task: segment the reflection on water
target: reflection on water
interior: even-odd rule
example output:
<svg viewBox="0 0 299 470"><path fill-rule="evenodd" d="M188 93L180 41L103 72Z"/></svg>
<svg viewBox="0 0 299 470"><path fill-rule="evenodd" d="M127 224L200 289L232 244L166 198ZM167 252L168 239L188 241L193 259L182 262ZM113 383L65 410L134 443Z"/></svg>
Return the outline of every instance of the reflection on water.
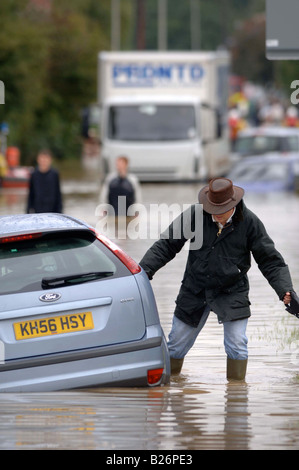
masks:
<svg viewBox="0 0 299 470"><path fill-rule="evenodd" d="M182 378L178 383L157 389L99 389L87 391L37 395L31 394L22 396L10 395L4 397L6 411L2 411L2 422L7 420L11 423L6 432L2 429L1 448L68 448L102 449L167 450L171 449L180 450L249 448L252 435L248 420L248 392L246 384L214 388L210 391L196 387L186 387Z"/></svg>
<svg viewBox="0 0 299 470"><path fill-rule="evenodd" d="M260 384L210 384L205 386L198 384L187 384L184 376L166 387L150 389L98 389L68 392L18 395L12 394L1 396L1 449L81 449L118 450L163 450L292 449L298 449L298 414L291 394L295 392L298 399L297 386L291 384L277 385L271 391Z"/></svg>
<svg viewBox="0 0 299 470"><path fill-rule="evenodd" d="M254 264L250 273L252 313L247 332L249 340L249 362L246 383L227 382L222 327L217 322L215 315L211 314L204 329L186 359L180 376L173 377L169 386L146 389L98 388L56 393L1 394L0 399L0 449L91 449L114 450L145 450L274 449L299 449L299 382L299 345L298 320L285 312L282 305ZM265 197L248 195L246 202L263 220L278 249L282 251L291 269L295 286L299 292L298 208L299 200L295 195L280 195ZM183 251L166 267L157 274L152 282L164 331L168 335L170 329L174 304L184 269L187 252ZM189 203L196 200L198 189L197 185L145 185L142 190L145 204L152 202L174 202ZM66 191L65 211L96 226L95 208L97 204L97 195L96 191L82 198L83 189L81 185L80 195ZM0 195L0 213L24 212L24 194L5 193ZM136 260L140 259L152 240L123 240L119 242Z"/></svg>

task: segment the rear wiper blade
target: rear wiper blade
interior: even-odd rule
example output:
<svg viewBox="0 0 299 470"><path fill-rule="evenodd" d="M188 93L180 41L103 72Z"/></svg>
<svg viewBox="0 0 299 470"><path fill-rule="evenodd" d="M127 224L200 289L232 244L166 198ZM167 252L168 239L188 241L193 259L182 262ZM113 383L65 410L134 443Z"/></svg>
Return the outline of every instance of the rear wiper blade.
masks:
<svg viewBox="0 0 299 470"><path fill-rule="evenodd" d="M42 288L44 288L70 285L78 283L87 282L91 280L94 280L99 278L106 277L113 275L115 273L112 271L96 271L94 272L83 273L64 276L56 277L51 277L43 278L41 284Z"/></svg>

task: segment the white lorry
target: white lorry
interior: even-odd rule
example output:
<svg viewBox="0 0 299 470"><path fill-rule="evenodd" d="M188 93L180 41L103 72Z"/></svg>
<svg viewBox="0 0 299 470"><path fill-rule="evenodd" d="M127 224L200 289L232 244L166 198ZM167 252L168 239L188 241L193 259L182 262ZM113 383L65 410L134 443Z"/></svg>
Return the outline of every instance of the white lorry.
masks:
<svg viewBox="0 0 299 470"><path fill-rule="evenodd" d="M130 163L130 172L134 174L142 181L204 180L210 177L223 175L229 168L229 141L226 114L228 91L229 55L225 51L213 52L169 52L134 51L130 52L100 52L98 59L98 97L101 110L100 136L102 145L101 156L103 176L115 169L115 159L121 155L128 156Z"/></svg>

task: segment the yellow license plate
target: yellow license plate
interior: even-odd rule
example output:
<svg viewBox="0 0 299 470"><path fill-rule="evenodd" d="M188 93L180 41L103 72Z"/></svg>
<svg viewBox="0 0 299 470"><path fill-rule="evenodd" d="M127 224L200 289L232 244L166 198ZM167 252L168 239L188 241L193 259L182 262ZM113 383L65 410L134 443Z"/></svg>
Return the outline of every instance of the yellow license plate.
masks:
<svg viewBox="0 0 299 470"><path fill-rule="evenodd" d="M26 321L13 324L15 336L16 340L32 339L38 337L54 335L93 329L94 327L93 320L91 312L84 312L82 313L65 315Z"/></svg>

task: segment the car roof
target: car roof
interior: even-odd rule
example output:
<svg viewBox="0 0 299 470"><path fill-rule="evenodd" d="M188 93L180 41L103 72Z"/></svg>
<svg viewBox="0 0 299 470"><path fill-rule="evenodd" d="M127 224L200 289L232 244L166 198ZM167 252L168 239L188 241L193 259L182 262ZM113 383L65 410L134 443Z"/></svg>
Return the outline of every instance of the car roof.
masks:
<svg viewBox="0 0 299 470"><path fill-rule="evenodd" d="M266 161L271 162L295 162L299 161L299 152L286 152L282 154L278 152L268 152L262 155L246 155L246 157L241 157L243 158L239 161L247 161L251 160L254 162L262 162Z"/></svg>
<svg viewBox="0 0 299 470"><path fill-rule="evenodd" d="M7 234L18 234L40 232L40 231L45 232L69 230L89 230L92 228L85 223L79 220L64 214L48 213L40 213L38 214L20 214L0 216L0 236L3 236Z"/></svg>
<svg viewBox="0 0 299 470"><path fill-rule="evenodd" d="M269 165L276 163L283 165L288 165L299 163L299 154L294 154L283 156L274 153L270 153L265 155L259 156L247 156L236 162L235 166L231 170L228 175L229 179L231 175L233 175L236 169L247 167L262 165L266 164Z"/></svg>
<svg viewBox="0 0 299 470"><path fill-rule="evenodd" d="M266 127L257 127L245 129L241 131L240 131L239 135L240 137L247 136L255 136L255 135L259 136L267 135L284 136L288 136L295 135L299 136L299 129L295 128L281 127L268 126L270 127L264 126Z"/></svg>
<svg viewBox="0 0 299 470"><path fill-rule="evenodd" d="M270 164L273 163L280 163L282 164L296 162L294 163L299 162L299 153L289 153L283 156L280 154L274 152L272 153L268 153L264 155L258 156L253 156L251 155L244 157L235 164L237 165L241 164L239 165L266 163Z"/></svg>

